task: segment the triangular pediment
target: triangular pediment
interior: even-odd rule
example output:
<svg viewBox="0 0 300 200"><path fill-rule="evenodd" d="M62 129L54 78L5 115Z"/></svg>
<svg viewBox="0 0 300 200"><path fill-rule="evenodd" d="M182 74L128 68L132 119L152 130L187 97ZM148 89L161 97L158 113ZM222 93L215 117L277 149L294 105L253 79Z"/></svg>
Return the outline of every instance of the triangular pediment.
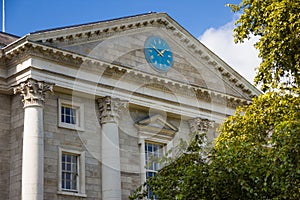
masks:
<svg viewBox="0 0 300 200"><path fill-rule="evenodd" d="M167 120L160 115L153 115L153 116L137 122L136 125L136 126L140 128L140 129L151 130L155 132L160 132L172 134L178 131L178 129L167 121Z"/></svg>
<svg viewBox="0 0 300 200"><path fill-rule="evenodd" d="M261 93L252 85L200 42L168 15L164 13L150 13L93 23L48 30L32 33L25 37L27 40L43 46L42 49L46 51L50 48L55 52L62 51L62 54L75 58L79 55L85 59L99 60L116 66L120 66L128 72L135 75L140 73L142 77L151 77L146 81L152 84L148 87L153 87L156 81L163 83L168 83L171 87L179 85L181 89L184 85L189 89L202 90L199 96L204 95L205 96L210 95L208 102L212 98L211 94L224 97L238 101L250 102L253 96L257 96ZM169 71L163 73L156 70L147 62L144 53L144 46L146 39L153 35L163 38L169 45L173 54L173 64Z"/></svg>

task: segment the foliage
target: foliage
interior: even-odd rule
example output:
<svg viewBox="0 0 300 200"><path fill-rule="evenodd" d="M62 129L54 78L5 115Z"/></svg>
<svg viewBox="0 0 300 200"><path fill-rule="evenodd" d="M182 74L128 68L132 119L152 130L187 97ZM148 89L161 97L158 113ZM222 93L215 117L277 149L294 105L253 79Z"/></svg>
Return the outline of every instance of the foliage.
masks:
<svg viewBox="0 0 300 200"><path fill-rule="evenodd" d="M201 199L204 195L209 193L210 189L206 183L208 183L208 162L206 162L207 156L206 152L208 148L206 142L206 133L202 133L200 134L194 134L193 139L188 147L184 151L180 156L171 162L157 173L155 177L148 179L146 183L137 189L130 199L142 199L147 196L147 189L149 189L159 197L159 199L188 199L192 200ZM186 145L181 145L182 147Z"/></svg>
<svg viewBox="0 0 300 200"><path fill-rule="evenodd" d="M228 118L219 129L220 135L217 139L215 146L210 149L203 145L204 139L204 134L196 135L195 139L188 148L187 152L165 167L154 177L149 180L132 195L130 199L140 199L147 194L145 188L146 184L161 199L278 199L300 199L300 98L290 95L277 92L270 92L255 99L252 104L246 107L238 109L235 115Z"/></svg>
<svg viewBox="0 0 300 200"><path fill-rule="evenodd" d="M214 185L215 199L254 199L300 199L300 98L277 92L279 93L268 93L259 97L253 101L253 104L246 108L238 109L235 115L230 117L220 128L220 135L217 139L213 155L210 171L218 173L211 173L211 179Z"/></svg>
<svg viewBox="0 0 300 200"><path fill-rule="evenodd" d="M235 42L243 42L244 39L248 39L252 34L260 36L260 40L255 45L259 51L259 55L262 59L255 78L255 83L257 84L261 83L263 91L274 88L290 88L299 90L300 82L300 4L300 0L244 0L238 5L228 4L234 12L243 12L236 22L237 27L234 30Z"/></svg>

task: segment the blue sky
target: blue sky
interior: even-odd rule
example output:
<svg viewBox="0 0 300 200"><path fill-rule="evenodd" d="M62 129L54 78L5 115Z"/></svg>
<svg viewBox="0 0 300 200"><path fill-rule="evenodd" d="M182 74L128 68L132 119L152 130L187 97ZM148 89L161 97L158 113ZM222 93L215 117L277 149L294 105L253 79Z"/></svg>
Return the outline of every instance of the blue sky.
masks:
<svg viewBox="0 0 300 200"><path fill-rule="evenodd" d="M166 12L189 31L196 37L203 33L208 28L213 27L217 27L224 24L232 19L233 14L225 4L230 3L238 3L240 0L105 0L19 0L5 0L6 6L6 31L13 34L21 36L34 31L62 26L78 24L103 20L144 13L151 11L160 12Z"/></svg>
<svg viewBox="0 0 300 200"><path fill-rule="evenodd" d="M252 47L253 41L242 45L234 45L232 37L233 22L236 17L229 7L224 6L229 3L237 4L242 0L5 0L6 16L6 32L19 36L23 36L31 32L52 28L92 22L145 13L152 11L157 12L166 12L186 29L237 71L247 78L251 83L254 75L254 69L258 64L257 54Z"/></svg>

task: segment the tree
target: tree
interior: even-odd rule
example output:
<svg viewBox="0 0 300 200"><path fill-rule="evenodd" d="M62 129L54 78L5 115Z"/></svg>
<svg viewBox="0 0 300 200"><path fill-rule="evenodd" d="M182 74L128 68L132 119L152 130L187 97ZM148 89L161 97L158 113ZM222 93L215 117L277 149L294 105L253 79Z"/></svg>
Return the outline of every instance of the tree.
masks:
<svg viewBox="0 0 300 200"><path fill-rule="evenodd" d="M300 98L283 92L269 92L253 100L253 104L238 109L235 114L227 119L219 129L220 136L217 139L214 147L210 148L203 144L205 134L196 134L195 138L185 153L158 172L158 174L150 179L131 196L131 199L141 199L147 195L146 185L161 199L228 199L232 200L245 199L300 199Z"/></svg>
<svg viewBox="0 0 300 200"><path fill-rule="evenodd" d="M259 51L259 56L263 59L258 69L255 79L255 84L261 84L263 91L275 88L288 88L299 91L300 81L300 0L242 0L242 2L238 5L229 4L234 12L243 12L236 22L237 27L234 30L235 42L242 42L253 35L257 35L261 37L255 46Z"/></svg>
<svg viewBox="0 0 300 200"><path fill-rule="evenodd" d="M214 186L214 199L300 199L300 102L300 98L279 92L270 92L255 99L251 105L245 108L238 109L235 115L228 118L224 124L219 129L220 135L217 139L212 155L213 155L210 170L211 185Z"/></svg>

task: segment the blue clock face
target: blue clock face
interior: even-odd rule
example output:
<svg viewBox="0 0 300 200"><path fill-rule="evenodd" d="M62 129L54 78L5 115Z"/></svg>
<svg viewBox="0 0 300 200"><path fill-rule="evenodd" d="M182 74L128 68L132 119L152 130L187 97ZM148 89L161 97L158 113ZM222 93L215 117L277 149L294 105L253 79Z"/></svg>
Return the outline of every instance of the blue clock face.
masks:
<svg viewBox="0 0 300 200"><path fill-rule="evenodd" d="M144 53L147 61L157 70L161 72L165 72L169 70L171 67L173 63L173 56L170 48L166 41L161 38L158 36L150 36L145 42L144 49Z"/></svg>

